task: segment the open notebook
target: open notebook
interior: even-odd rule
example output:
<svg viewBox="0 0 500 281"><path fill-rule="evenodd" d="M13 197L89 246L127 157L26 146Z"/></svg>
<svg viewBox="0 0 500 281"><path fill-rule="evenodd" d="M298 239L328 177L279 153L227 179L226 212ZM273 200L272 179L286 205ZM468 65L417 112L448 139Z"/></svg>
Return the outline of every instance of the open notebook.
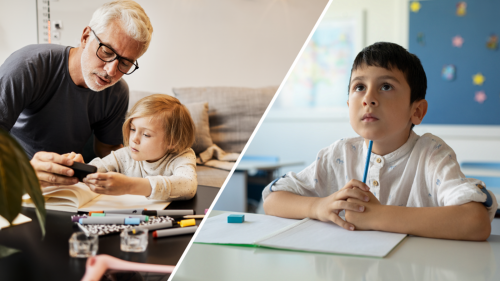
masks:
<svg viewBox="0 0 500 281"><path fill-rule="evenodd" d="M146 208L149 210L161 210L168 206L170 202L166 201L150 200L143 196L137 195L123 195L117 196L97 194L91 191L89 187L80 182L74 185L64 186L55 186L42 188L43 195L46 201L45 205L46 209L72 212L82 211L83 212L103 210ZM35 207L28 194L23 195L23 206L30 207Z"/></svg>
<svg viewBox="0 0 500 281"><path fill-rule="evenodd" d="M402 234L374 231L348 231L332 223L327 223L309 219L297 220L280 218L272 216L253 214L245 214L245 223L227 223L227 213L207 219L194 242L196 243L249 245L300 251L330 253L364 256L384 257L405 238L407 234Z"/></svg>

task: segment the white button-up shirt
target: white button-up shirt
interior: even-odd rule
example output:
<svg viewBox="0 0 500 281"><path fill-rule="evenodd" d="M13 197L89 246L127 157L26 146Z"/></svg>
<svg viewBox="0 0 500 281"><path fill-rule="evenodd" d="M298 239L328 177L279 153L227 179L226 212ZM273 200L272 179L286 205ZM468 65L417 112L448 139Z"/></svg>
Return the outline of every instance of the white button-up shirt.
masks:
<svg viewBox="0 0 500 281"><path fill-rule="evenodd" d="M370 161L366 183L376 198L383 204L388 205L414 207L428 207L460 205L470 202L486 202L487 196L477 186L486 184L479 180L465 177L461 171L454 152L442 139L431 134L419 136L411 130L410 136L405 144L393 152L383 156L372 153ZM302 171L297 174L292 172L288 173L273 184L268 185L263 192L264 200L273 191L284 190L303 196L320 197L326 197L341 189L352 179L362 180L365 164L368 149L362 137L342 139L323 149L318 153L316 161ZM490 220L493 220L498 204L493 194L490 192L494 204L488 208Z"/></svg>

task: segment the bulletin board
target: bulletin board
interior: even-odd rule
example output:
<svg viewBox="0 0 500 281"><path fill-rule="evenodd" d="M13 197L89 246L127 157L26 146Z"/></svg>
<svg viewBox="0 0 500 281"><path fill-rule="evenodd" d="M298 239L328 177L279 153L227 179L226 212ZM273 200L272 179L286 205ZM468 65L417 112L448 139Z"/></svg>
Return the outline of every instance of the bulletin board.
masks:
<svg viewBox="0 0 500 281"><path fill-rule="evenodd" d="M494 0L455 1L451 0L431 0L429 1L410 1L410 14L409 51L420 58L427 76L428 86L426 98L429 103L428 112L424 119L424 124L484 125L500 125L500 52L499 47L500 25L500 1Z"/></svg>

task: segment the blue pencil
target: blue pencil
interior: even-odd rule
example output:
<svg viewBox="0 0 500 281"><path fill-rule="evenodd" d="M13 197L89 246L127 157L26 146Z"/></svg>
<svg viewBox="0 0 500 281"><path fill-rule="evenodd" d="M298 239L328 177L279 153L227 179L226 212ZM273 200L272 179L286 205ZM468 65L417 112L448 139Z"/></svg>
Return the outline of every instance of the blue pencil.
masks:
<svg viewBox="0 0 500 281"><path fill-rule="evenodd" d="M365 167L363 178L363 183L366 183L366 181L368 170L370 160L372 149L373 141L371 140L370 139L369 144L367 155Z"/></svg>

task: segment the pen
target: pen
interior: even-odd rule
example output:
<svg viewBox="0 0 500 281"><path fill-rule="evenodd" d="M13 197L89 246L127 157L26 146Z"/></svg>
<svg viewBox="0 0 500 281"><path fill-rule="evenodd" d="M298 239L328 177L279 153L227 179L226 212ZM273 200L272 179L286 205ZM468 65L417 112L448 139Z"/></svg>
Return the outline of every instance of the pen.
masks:
<svg viewBox="0 0 500 281"><path fill-rule="evenodd" d="M195 233L198 227L196 226L189 226L191 227L177 228L161 230L157 230L153 232L153 237L156 238L171 236L186 234Z"/></svg>
<svg viewBox="0 0 500 281"><path fill-rule="evenodd" d="M186 209L184 210L146 210L142 212L143 215L156 216L180 216L191 215L195 215L195 214L194 210L190 209Z"/></svg>
<svg viewBox="0 0 500 281"><path fill-rule="evenodd" d="M148 222L149 220L149 216L143 215L138 215L122 214L118 214L100 213L92 213L91 217L112 217L131 218L139 218L141 222Z"/></svg>
<svg viewBox="0 0 500 281"><path fill-rule="evenodd" d="M366 162L364 172L363 179L363 183L366 183L366 181L368 170L370 160L372 149L373 142L374 141L370 140L367 154Z"/></svg>
<svg viewBox="0 0 500 281"><path fill-rule="evenodd" d="M87 218L81 218L79 221L80 224L119 224L132 225L136 225L140 224L140 219L138 218L113 217L89 217Z"/></svg>

